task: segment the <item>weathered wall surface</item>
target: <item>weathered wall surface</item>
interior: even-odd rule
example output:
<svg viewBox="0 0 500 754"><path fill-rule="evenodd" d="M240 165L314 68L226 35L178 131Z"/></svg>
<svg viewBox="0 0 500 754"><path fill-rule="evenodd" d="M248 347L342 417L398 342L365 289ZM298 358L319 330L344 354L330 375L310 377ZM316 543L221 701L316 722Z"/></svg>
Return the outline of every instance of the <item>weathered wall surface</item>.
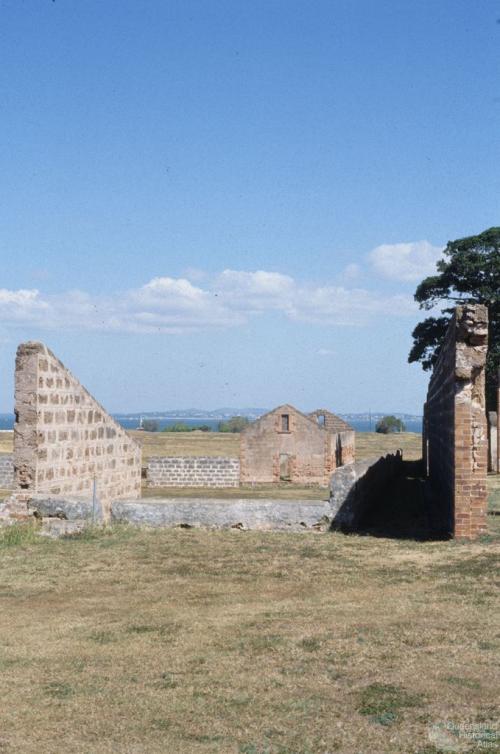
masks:
<svg viewBox="0 0 500 754"><path fill-rule="evenodd" d="M112 504L112 520L141 526L162 527L197 527L292 531L327 530L331 521L331 509L328 501L245 499L228 500L200 498L166 498L152 501L117 501Z"/></svg>
<svg viewBox="0 0 500 754"><path fill-rule="evenodd" d="M97 486L97 496L101 503L106 517L113 499L140 495L141 477L141 448L106 412L45 345L35 342L27 342L18 347L16 359L15 388L14 460L16 489L23 495L42 493L54 495L71 495L92 499L94 478Z"/></svg>
<svg viewBox="0 0 500 754"><path fill-rule="evenodd" d="M7 490L14 488L14 464L12 455L2 454L0 457L0 489Z"/></svg>
<svg viewBox="0 0 500 754"><path fill-rule="evenodd" d="M424 410L424 458L434 502L433 507L434 527L457 537L475 538L486 530L487 494L486 482L487 466L487 429L485 409L485 365L487 349L488 317L486 306L463 305L456 308L448 329L446 339L431 378Z"/></svg>
<svg viewBox="0 0 500 754"><path fill-rule="evenodd" d="M317 426L316 422L289 405L280 407L258 419L243 431L240 436L240 453L241 483L277 483L284 479L297 484L317 484L323 486L328 486L330 476L337 464L336 456L338 452L336 436ZM282 419L285 415L289 417L288 429L283 429Z"/></svg>
<svg viewBox="0 0 500 754"><path fill-rule="evenodd" d="M499 436L498 431L498 412L492 411L488 413L488 427L489 447L488 466L488 470L496 473L500 473L500 459L498 443Z"/></svg>
<svg viewBox="0 0 500 754"><path fill-rule="evenodd" d="M161 457L150 457L147 465L146 476L148 487L212 487L217 488L238 487L240 480L240 464L238 458L226 457Z"/></svg>
<svg viewBox="0 0 500 754"><path fill-rule="evenodd" d="M347 430L338 433L335 437L336 453L336 465L337 467L349 464L354 463L355 459L355 430Z"/></svg>

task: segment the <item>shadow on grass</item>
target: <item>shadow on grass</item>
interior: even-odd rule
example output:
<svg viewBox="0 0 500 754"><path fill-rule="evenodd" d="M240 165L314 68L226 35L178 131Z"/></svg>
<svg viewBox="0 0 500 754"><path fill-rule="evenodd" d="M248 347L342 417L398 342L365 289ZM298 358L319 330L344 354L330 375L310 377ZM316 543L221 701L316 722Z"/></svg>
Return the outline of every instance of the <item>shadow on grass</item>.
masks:
<svg viewBox="0 0 500 754"><path fill-rule="evenodd" d="M422 463L417 461L402 461L400 475L388 482L384 488L375 493L360 517L353 533L385 538L408 539L419 541L448 540L449 535L437 530L433 527L430 507L431 503L426 492L426 482L422 475Z"/></svg>

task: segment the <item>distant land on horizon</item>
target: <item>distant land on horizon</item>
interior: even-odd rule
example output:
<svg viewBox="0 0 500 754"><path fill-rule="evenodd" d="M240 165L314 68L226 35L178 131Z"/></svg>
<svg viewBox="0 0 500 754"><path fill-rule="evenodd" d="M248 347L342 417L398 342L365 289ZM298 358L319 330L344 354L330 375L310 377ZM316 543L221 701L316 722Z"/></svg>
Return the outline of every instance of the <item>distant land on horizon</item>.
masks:
<svg viewBox="0 0 500 754"><path fill-rule="evenodd" d="M159 411L110 412L115 419L150 419L225 419L235 416L244 416L250 419L258 418L272 409L251 407L225 407L214 410L194 409L175 409ZM388 415L392 415L405 421L418 421L422 419L422 415L418 415L401 412L387 411L385 412L362 412L338 413L337 415L344 419L367 420L377 420ZM14 419L14 414L10 412L0 413L0 417L4 420Z"/></svg>
<svg viewBox="0 0 500 754"><path fill-rule="evenodd" d="M214 410L192 409L175 409L163 411L143 412L113 413L113 417L128 419L144 417L142 418L166 419L174 418L205 419L226 419L235 416L244 416L250 419L256 419L273 409L266 408L246 407L224 407ZM405 421L418 421L422 419L422 415L417 415L401 412L395 412L388 411L384 412L364 412L338 413L337 415L345 419L368 420L377 420L388 415L393 415Z"/></svg>
<svg viewBox="0 0 500 754"><path fill-rule="evenodd" d="M190 429L195 429L201 425L207 425L211 431L218 431L219 422L227 421L230 417L238 415L246 417L252 421L257 419L270 409L250 407L225 407L213 410L191 409L177 409L173 410L117 413L112 413L113 418L126 429L138 429L144 420L154 420L157 424L160 431L177 423L185 423ZM367 432L374 431L377 421L384 416L393 415L401 419L406 426L406 431L420 433L422 429L422 416L399 412L365 412L363 413L339 413L338 415L347 421L357 432ZM12 430L14 425L14 413L0 413L0 431Z"/></svg>

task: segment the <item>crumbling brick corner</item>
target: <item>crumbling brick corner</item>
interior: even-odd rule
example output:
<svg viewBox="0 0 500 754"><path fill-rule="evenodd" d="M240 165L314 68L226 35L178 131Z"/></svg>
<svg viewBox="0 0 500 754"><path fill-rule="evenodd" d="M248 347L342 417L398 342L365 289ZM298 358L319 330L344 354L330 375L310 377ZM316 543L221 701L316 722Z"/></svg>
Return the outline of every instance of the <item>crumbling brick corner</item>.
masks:
<svg viewBox="0 0 500 754"><path fill-rule="evenodd" d="M484 305L467 305L457 306L449 326L444 343L430 381L424 413L423 455L433 502L431 510L434 528L459 538L475 539L486 531L487 501L487 424L485 406L485 372L488 332L488 312Z"/></svg>

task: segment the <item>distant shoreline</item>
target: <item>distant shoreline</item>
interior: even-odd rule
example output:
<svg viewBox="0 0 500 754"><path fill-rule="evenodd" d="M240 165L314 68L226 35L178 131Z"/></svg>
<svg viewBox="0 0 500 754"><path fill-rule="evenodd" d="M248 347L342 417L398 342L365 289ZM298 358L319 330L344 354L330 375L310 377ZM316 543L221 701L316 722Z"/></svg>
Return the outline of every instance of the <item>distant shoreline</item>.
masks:
<svg viewBox="0 0 500 754"><path fill-rule="evenodd" d="M191 430L201 426L209 427L211 432L216 432L220 422L227 421L227 418L184 417L164 418L156 417L154 418L143 415L143 420L154 421L158 426L158 431L161 431L176 424L186 424ZM375 426L377 421L377 417L373 417L371 422L367 419L347 419L348 422L356 432L375 432ZM140 417L122 417L115 415L113 417L125 430L139 430ZM406 431L421 434L422 430L422 420L404 420ZM13 432L14 418L13 417L0 418L0 432Z"/></svg>

